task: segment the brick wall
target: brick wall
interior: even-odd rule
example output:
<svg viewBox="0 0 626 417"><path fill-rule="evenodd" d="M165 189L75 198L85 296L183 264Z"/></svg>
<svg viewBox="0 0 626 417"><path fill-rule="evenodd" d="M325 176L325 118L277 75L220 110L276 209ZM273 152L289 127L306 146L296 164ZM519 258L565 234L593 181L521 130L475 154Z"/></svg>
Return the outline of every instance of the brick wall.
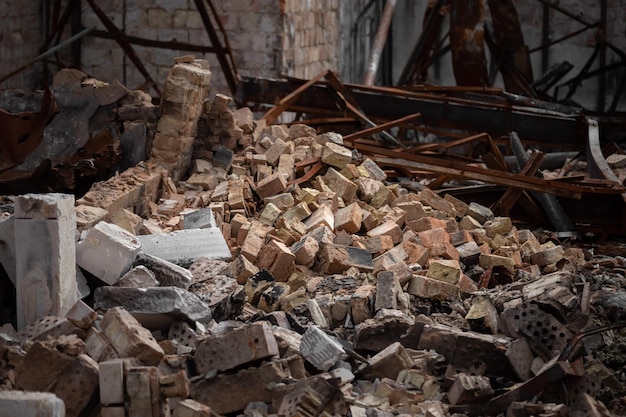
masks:
<svg viewBox="0 0 626 417"><path fill-rule="evenodd" d="M40 28L41 27L39 5L38 1L1 0L0 5L0 77L4 76L21 66L26 64L39 54L38 50L43 41ZM0 90L14 88L30 91L35 88L42 66L33 66L28 69L0 84Z"/></svg>
<svg viewBox="0 0 626 417"><path fill-rule="evenodd" d="M310 78L322 71L328 69L337 70L340 46L339 13L339 0L315 0L311 1L293 0L284 0L284 13L282 41L282 71L290 75L302 78Z"/></svg>
<svg viewBox="0 0 626 417"><path fill-rule="evenodd" d="M338 32L338 0L316 0L312 1L290 0L214 0L214 5L227 34L239 75L275 77L281 73L302 77L309 77L326 68L337 68ZM125 28L127 35L164 41L175 40L194 44L211 45L194 1L176 0L126 0L125 12L118 13L125 8L122 0L103 2L101 6L118 27ZM138 88L143 84L144 78L114 41L90 38L83 43L83 70L104 81L119 80L130 88ZM159 86L163 84L174 58L189 52L135 46L137 54ZM211 65L213 76L211 95L218 93L230 94L215 54L196 53L196 57L207 59ZM103 29L102 25L85 2L83 6L83 24Z"/></svg>

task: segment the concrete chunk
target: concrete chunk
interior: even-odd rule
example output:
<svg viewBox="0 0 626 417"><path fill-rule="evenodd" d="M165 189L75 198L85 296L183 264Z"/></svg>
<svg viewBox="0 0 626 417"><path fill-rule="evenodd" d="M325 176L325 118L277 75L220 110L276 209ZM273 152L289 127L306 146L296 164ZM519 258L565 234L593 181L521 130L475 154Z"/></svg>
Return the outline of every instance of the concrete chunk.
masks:
<svg viewBox="0 0 626 417"><path fill-rule="evenodd" d="M108 284L112 285L124 274L128 271L141 247L141 243L138 238L116 225L100 221L95 227L87 231L85 235L76 245L76 259L79 266Z"/></svg>
<svg viewBox="0 0 626 417"><path fill-rule="evenodd" d="M148 254L165 260L185 268L198 259L202 257L213 259L230 260L231 254L224 238L220 230L216 228L207 228L205 229L192 229L176 231L163 235L148 235L138 236L137 238L141 243L143 251Z"/></svg>
<svg viewBox="0 0 626 417"><path fill-rule="evenodd" d="M15 198L15 285L17 298L17 328L21 328L47 315L65 315L78 299L76 275L76 254L75 241L76 225L73 196L64 194L47 194L43 195L27 194Z"/></svg>
<svg viewBox="0 0 626 417"><path fill-rule="evenodd" d="M158 257L150 255L144 252L140 252L136 257L133 264L133 267L143 266L150 270L154 275L160 286L174 286L184 289L188 289L192 282L192 274L189 270Z"/></svg>
<svg viewBox="0 0 626 417"><path fill-rule="evenodd" d="M0 391L0 417L65 417L65 403L53 393L45 392L31 392L12 390Z"/></svg>
<svg viewBox="0 0 626 417"><path fill-rule="evenodd" d="M130 313L145 327L149 329L167 329L175 321L184 320L192 322L197 321L204 323L210 322L212 316L211 311L206 303L193 294L177 287L157 287L147 288L115 287L104 286L96 289L94 295L94 308L105 311L118 306L123 308Z"/></svg>

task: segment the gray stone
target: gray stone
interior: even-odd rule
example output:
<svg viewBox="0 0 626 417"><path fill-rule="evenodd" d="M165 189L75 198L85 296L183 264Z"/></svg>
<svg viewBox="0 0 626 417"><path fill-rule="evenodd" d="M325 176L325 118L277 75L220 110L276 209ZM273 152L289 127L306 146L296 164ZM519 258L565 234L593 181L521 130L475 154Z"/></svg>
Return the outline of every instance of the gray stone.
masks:
<svg viewBox="0 0 626 417"><path fill-rule="evenodd" d="M192 273L188 270L173 263L152 255L142 252L140 252L136 257L133 266L143 266L149 269L154 274L154 278L159 282L160 286L174 286L184 289L188 289L192 281Z"/></svg>
<svg viewBox="0 0 626 417"><path fill-rule="evenodd" d="M466 214L471 217L478 221L479 223L484 224L488 220L493 219L494 215L492 211L488 208L475 202L471 202L469 206Z"/></svg>
<svg viewBox="0 0 626 417"><path fill-rule="evenodd" d="M235 279L222 275L218 275L211 278L191 286L189 290L196 295L207 304L212 311L214 319L218 321L234 317L241 313L246 299L244 287L238 284Z"/></svg>
<svg viewBox="0 0 626 417"><path fill-rule="evenodd" d="M204 208L184 215L183 219L184 229L192 229L213 228L217 227L213 213L213 210L210 208Z"/></svg>
<svg viewBox="0 0 626 417"><path fill-rule="evenodd" d="M155 274L144 266L135 266L113 285L119 287L146 288L159 286L159 282L155 278Z"/></svg>
<svg viewBox="0 0 626 417"><path fill-rule="evenodd" d="M94 310L106 310L116 307L121 307L129 312L145 327L151 329L167 329L173 322L183 320L191 322L196 321L203 323L209 322L212 317L210 308L198 297L186 291L176 287L156 287L145 289L122 287L114 287L104 286L96 289L94 295Z"/></svg>
<svg viewBox="0 0 626 417"><path fill-rule="evenodd" d="M214 152L214 156L213 163L215 166L222 167L225 171L229 171L232 165L234 157L234 154L232 150L225 148L219 148Z"/></svg>
<svg viewBox="0 0 626 417"><path fill-rule="evenodd" d="M204 257L212 259L230 260L232 255L220 230L216 228L209 228L205 229L192 229L176 231L162 235L144 235L136 237L141 243L143 251L147 254L161 258L178 265L184 267L188 266L199 258Z"/></svg>

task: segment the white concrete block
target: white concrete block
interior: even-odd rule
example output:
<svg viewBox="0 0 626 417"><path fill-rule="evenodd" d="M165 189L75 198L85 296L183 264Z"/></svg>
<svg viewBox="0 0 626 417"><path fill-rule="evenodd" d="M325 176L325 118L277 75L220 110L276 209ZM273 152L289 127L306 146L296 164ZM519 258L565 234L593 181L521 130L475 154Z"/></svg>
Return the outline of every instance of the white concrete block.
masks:
<svg viewBox="0 0 626 417"><path fill-rule="evenodd" d="M134 260L141 247L141 243L136 237L117 225L104 222L99 222L96 226L84 233L83 237L76 245L76 260L78 265L108 284L112 285L131 268Z"/></svg>
<svg viewBox="0 0 626 417"><path fill-rule="evenodd" d="M17 311L17 324L19 329L47 315L64 316L78 300L76 273L76 259L75 242L76 224L74 207L74 199L72 195L54 193L41 195L27 194L15 198L15 252Z"/></svg>
<svg viewBox="0 0 626 417"><path fill-rule="evenodd" d="M8 391L0 391L0 417L65 417L65 405L63 401L54 394L45 392Z"/></svg>

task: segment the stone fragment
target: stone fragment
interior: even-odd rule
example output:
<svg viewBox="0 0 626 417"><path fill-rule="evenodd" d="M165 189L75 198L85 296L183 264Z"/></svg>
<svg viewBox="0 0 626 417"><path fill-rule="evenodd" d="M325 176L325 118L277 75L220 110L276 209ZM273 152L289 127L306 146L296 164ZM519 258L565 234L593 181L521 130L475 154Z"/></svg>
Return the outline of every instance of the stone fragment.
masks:
<svg viewBox="0 0 626 417"><path fill-rule="evenodd" d="M483 226L488 236L492 238L498 235L505 235L509 233L513 228L513 226L510 217L497 217L486 221Z"/></svg>
<svg viewBox="0 0 626 417"><path fill-rule="evenodd" d="M103 311L119 306L123 308L130 313L145 327L149 329L167 329L174 322L179 320L196 321L207 324L212 318L212 314L207 304L193 294L177 287L158 287L146 288L112 287L103 286L96 289L94 293L94 308Z"/></svg>
<svg viewBox="0 0 626 417"><path fill-rule="evenodd" d="M493 212L488 208L480 204L475 202L471 202L468 207L466 215L474 219L482 225L487 221L493 218L494 216Z"/></svg>
<svg viewBox="0 0 626 417"><path fill-rule="evenodd" d="M354 233L358 232L361 227L362 217L362 211L357 203L353 203L345 207L340 209L335 212L334 219L334 223L336 230L344 230L349 233Z"/></svg>
<svg viewBox="0 0 626 417"><path fill-rule="evenodd" d="M335 217L333 213L331 208L326 205L323 205L313 212L304 222L304 223L307 228L307 232L321 225L326 225L329 229L333 230Z"/></svg>
<svg viewBox="0 0 626 417"><path fill-rule="evenodd" d="M370 319L374 316L374 307L376 287L372 285L366 284L357 288L353 293L350 300L350 307L353 323L358 324Z"/></svg>
<svg viewBox="0 0 626 417"><path fill-rule="evenodd" d="M207 405L217 414L229 414L243 410L249 403L260 402L270 403L272 399L272 393L269 388L270 384L275 384L291 377L287 360L276 360L258 367L241 370L235 373L225 373L211 379L201 379L191 384L190 397L194 400Z"/></svg>
<svg viewBox="0 0 626 417"><path fill-rule="evenodd" d="M248 279L254 275L259 272L259 268L242 255L241 254L230 263L230 274L234 277L238 284L245 285Z"/></svg>
<svg viewBox="0 0 626 417"><path fill-rule="evenodd" d="M450 404L455 405L479 403L482 403L489 400L493 396L494 392L492 388L488 377L477 375L469 375L464 373L456 374L455 380L448 392L448 397Z"/></svg>
<svg viewBox="0 0 626 417"><path fill-rule="evenodd" d="M334 339L316 326L310 326L304 334L301 341L300 354L317 369L323 371L328 371L345 353L344 348Z"/></svg>
<svg viewBox="0 0 626 417"><path fill-rule="evenodd" d="M319 250L319 244L317 240L310 236L303 236L299 242L295 243L291 246L291 250L295 257L295 264L300 265L311 266L315 260L317 254Z"/></svg>
<svg viewBox="0 0 626 417"><path fill-rule="evenodd" d="M472 299L472 304L468 312L465 317L469 324L471 329L478 332L496 334L498 333L498 312L496 308L489 297L485 296L477 296Z"/></svg>
<svg viewBox="0 0 626 417"><path fill-rule="evenodd" d="M219 417L212 410L209 406L206 405L191 399L185 399L178 402L174 408L172 415L172 417Z"/></svg>
<svg viewBox="0 0 626 417"><path fill-rule="evenodd" d="M365 158L359 166L359 168L367 172L368 176L373 179L379 181L383 181L387 179L386 173L373 161L369 158Z"/></svg>
<svg viewBox="0 0 626 417"><path fill-rule="evenodd" d="M190 271L173 263L159 257L150 255L144 252L140 252L136 257L133 263L133 267L143 266L150 270L154 275L160 286L174 286L184 289L188 289L192 281L192 275Z"/></svg>
<svg viewBox="0 0 626 417"><path fill-rule="evenodd" d="M376 285L375 312L384 309L398 309L398 298L403 292L399 282L397 278L393 272L388 272L384 271L377 274Z"/></svg>
<svg viewBox="0 0 626 417"><path fill-rule="evenodd" d="M158 286L160 282L156 280L154 273L144 266L137 266L134 267L121 277L114 285L118 287L148 288Z"/></svg>
<svg viewBox="0 0 626 417"><path fill-rule="evenodd" d="M269 313L277 310L286 304L287 299L285 298L291 293L291 287L285 282L274 282L269 285L269 287L262 292L259 298L258 304L256 305L259 309Z"/></svg>
<svg viewBox="0 0 626 417"><path fill-rule="evenodd" d="M410 294L422 298L440 300L451 300L459 298L459 286L443 281L426 277L421 275L414 275L411 279L407 291Z"/></svg>
<svg viewBox="0 0 626 417"><path fill-rule="evenodd" d="M258 257L256 264L259 269L266 269L274 276L277 281L287 281L293 272L295 267L295 256L285 244L277 240L270 240L264 247Z"/></svg>
<svg viewBox="0 0 626 417"><path fill-rule="evenodd" d="M402 230L395 221L388 221L372 229L367 232L367 236L372 237L386 235L390 236L394 245L398 244L402 241L403 237Z"/></svg>
<svg viewBox="0 0 626 417"><path fill-rule="evenodd" d="M284 192L287 186L287 183L284 177L281 173L277 173L270 175L257 183L256 187L256 191L260 198L263 199Z"/></svg>
<svg viewBox="0 0 626 417"><path fill-rule="evenodd" d="M183 225L184 229L208 228L217 227L213 211L210 207L208 208L200 209L184 215L183 220Z"/></svg>
<svg viewBox="0 0 626 417"><path fill-rule="evenodd" d="M383 310L377 312L374 318L366 320L356 326L355 331L354 348L358 350L364 350L376 352L380 352L392 343L398 341L402 342L403 337L414 322L410 317L396 310Z"/></svg>
<svg viewBox="0 0 626 417"><path fill-rule="evenodd" d="M429 279L430 278L452 284L457 284L462 272L459 262L455 260L445 260L447 259L436 260L432 259L429 263L428 269L426 275Z"/></svg>
<svg viewBox="0 0 626 417"><path fill-rule="evenodd" d="M85 330L90 328L97 318L97 314L94 310L81 300L78 300L75 304L66 315L66 318L73 324L77 327Z"/></svg>
<svg viewBox="0 0 626 417"><path fill-rule="evenodd" d="M127 311L119 307L115 307L108 310L104 315L100 325L102 332L113 347L118 355L123 358L131 358L135 357L147 365L157 364L164 355L163 349L158 344L148 330L141 326L139 322Z"/></svg>
<svg viewBox="0 0 626 417"><path fill-rule="evenodd" d="M99 377L100 403L105 406L109 405L122 404L124 403L124 361L120 359L116 359L114 360L104 361L99 363Z"/></svg>
<svg viewBox="0 0 626 417"><path fill-rule="evenodd" d="M359 248L325 243L321 245L320 251L318 254L318 262L317 271L328 274L341 273L345 272L349 268L354 267L362 271L370 271L374 268L371 254L367 251Z"/></svg>
<svg viewBox="0 0 626 417"><path fill-rule="evenodd" d="M347 204L352 202L356 197L358 187L355 183L351 181L332 167L330 167L327 171L323 178L326 185L340 197Z"/></svg>
<svg viewBox="0 0 626 417"><path fill-rule="evenodd" d="M158 371L157 367L147 366L133 367L126 372L125 381L125 390L128 400L127 413L128 417L160 416L164 414L164 405L161 400L159 388Z"/></svg>
<svg viewBox="0 0 626 417"><path fill-rule="evenodd" d="M535 357L526 339L524 338L520 338L513 341L509 346L506 353L506 356L510 362L515 374L523 381L527 381L533 377L532 366Z"/></svg>
<svg viewBox="0 0 626 417"><path fill-rule="evenodd" d="M401 370L409 369L414 366L414 362L409 354L399 342L394 342L371 358L368 365L360 372L364 378L372 380L376 378L389 378L395 380Z"/></svg>
<svg viewBox="0 0 626 417"><path fill-rule="evenodd" d="M227 332L209 337L201 342L197 347L194 357L194 362L199 373L204 374L212 370L226 371L251 362L272 357L278 354L278 348L275 337L270 326L266 321L243 326Z"/></svg>
<svg viewBox="0 0 626 417"><path fill-rule="evenodd" d="M514 259L508 257L490 254L480 254L479 259L479 264L482 268L487 269L492 268L498 266L503 267L509 270L509 271L513 271L515 267Z"/></svg>
<svg viewBox="0 0 626 417"><path fill-rule="evenodd" d="M322 162L326 164L330 165L339 169L343 169L346 165L350 163L352 158L352 152L348 149L341 145L331 142L327 142L324 146L322 154Z"/></svg>
<svg viewBox="0 0 626 417"><path fill-rule="evenodd" d="M543 248L538 252L531 255L531 259L532 263L537 265L541 267L555 263L559 261L565 257L565 253L563 248L560 244L555 246L546 248Z"/></svg>

